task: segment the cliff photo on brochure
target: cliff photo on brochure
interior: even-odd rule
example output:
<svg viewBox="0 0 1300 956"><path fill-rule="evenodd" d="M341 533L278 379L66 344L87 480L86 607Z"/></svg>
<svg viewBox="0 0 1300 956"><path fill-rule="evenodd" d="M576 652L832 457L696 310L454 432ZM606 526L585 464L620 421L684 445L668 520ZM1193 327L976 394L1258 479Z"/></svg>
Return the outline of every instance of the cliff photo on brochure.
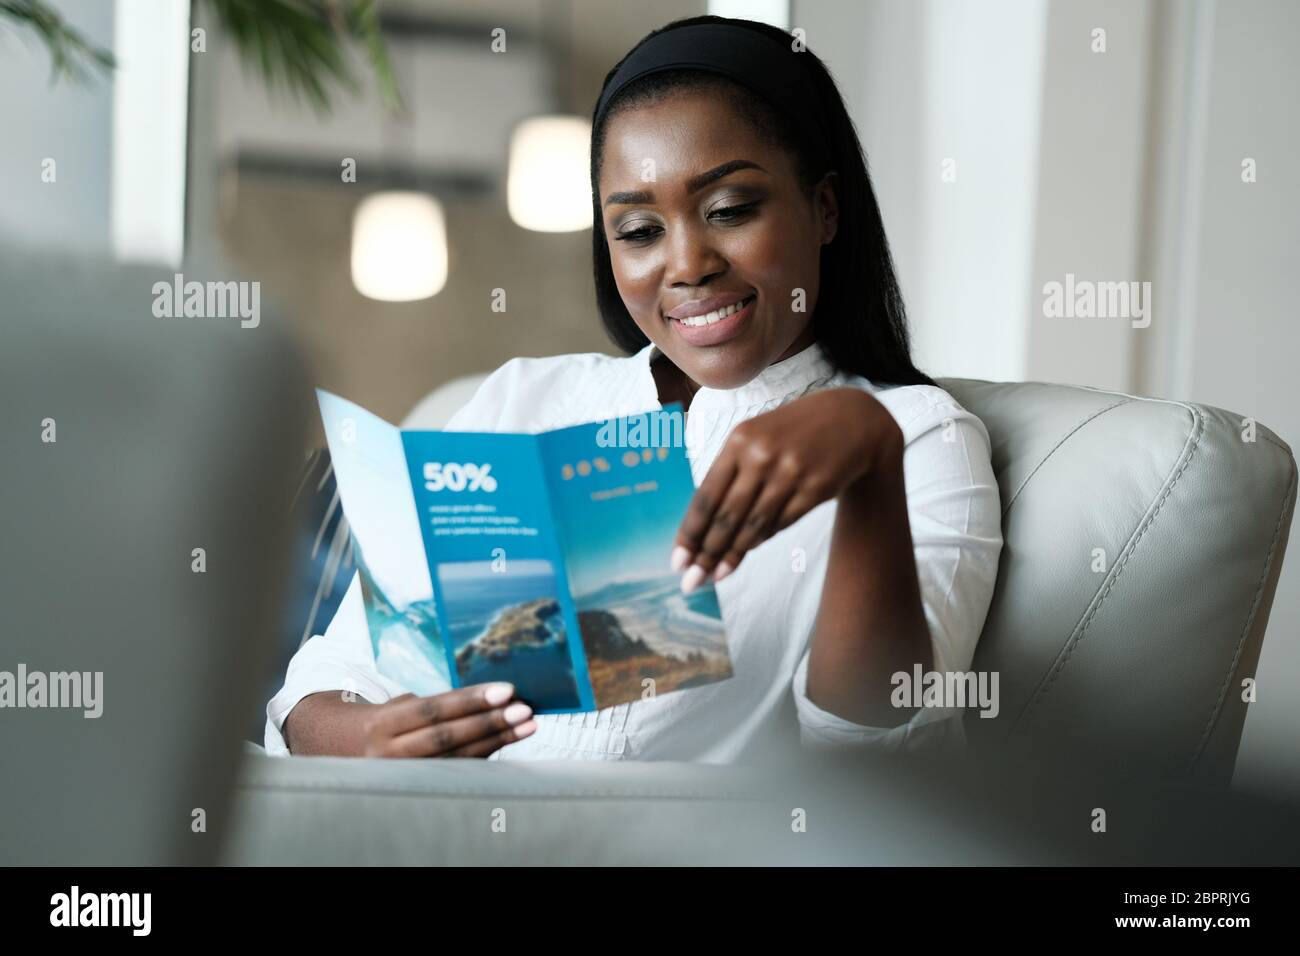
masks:
<svg viewBox="0 0 1300 956"><path fill-rule="evenodd" d="M676 531L695 489L682 441L658 444L658 418L679 414L671 409L533 435L402 430L334 394L317 392L343 509L350 525L375 663L380 672L421 696L490 681L509 681L538 713L583 712L729 678L733 674L720 605L711 584L685 595L668 563ZM643 448L609 436L651 436Z"/></svg>

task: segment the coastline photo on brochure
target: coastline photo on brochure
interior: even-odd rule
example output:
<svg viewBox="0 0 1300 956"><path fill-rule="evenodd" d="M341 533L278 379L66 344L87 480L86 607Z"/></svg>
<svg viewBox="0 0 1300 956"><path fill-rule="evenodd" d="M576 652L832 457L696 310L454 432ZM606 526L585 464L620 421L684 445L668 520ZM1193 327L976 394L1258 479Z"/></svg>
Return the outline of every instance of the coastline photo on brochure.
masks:
<svg viewBox="0 0 1300 956"><path fill-rule="evenodd" d="M668 563L674 536L694 489L683 441L634 448L611 437L661 433L650 419L681 420L675 408L536 434L469 433L399 429L349 401L317 390L322 419L359 574L377 670L420 696L491 681L509 681L538 714L584 712L729 678L731 666L720 606L712 584L685 595Z"/></svg>

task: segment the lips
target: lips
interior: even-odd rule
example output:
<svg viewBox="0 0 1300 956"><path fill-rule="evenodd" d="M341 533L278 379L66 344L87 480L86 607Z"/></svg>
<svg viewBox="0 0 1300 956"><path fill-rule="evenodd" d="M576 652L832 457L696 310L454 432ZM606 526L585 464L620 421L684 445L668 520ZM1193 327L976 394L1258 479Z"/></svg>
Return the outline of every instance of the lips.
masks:
<svg viewBox="0 0 1300 956"><path fill-rule="evenodd" d="M734 337L742 331L745 323L753 314L756 294L718 296L703 300L698 300L679 307L669 314L670 325L686 343L695 346L708 346L720 344Z"/></svg>
<svg viewBox="0 0 1300 956"><path fill-rule="evenodd" d="M714 295L704 298L688 301L665 313L667 318L680 320L694 317L705 316L741 302L746 298L751 297L753 293L734 292Z"/></svg>

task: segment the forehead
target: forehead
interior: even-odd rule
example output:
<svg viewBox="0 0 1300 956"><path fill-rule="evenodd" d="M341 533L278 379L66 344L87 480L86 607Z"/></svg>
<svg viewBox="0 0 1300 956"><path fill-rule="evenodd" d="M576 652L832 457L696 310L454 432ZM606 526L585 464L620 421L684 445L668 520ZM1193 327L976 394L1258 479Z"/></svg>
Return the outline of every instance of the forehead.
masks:
<svg viewBox="0 0 1300 956"><path fill-rule="evenodd" d="M714 91L674 91L661 98L619 112L608 121L604 137L600 182L602 193L633 181L641 182L647 161L652 161L656 181L669 182L682 180L727 161L740 158L750 159L769 169L779 165L778 150L767 142L738 109L732 96Z"/></svg>

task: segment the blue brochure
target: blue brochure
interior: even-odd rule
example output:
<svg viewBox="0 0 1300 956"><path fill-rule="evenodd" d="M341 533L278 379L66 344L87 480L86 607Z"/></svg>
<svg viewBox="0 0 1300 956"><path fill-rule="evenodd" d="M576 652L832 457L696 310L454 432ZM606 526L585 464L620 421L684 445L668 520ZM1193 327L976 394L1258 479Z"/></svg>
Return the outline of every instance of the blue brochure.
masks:
<svg viewBox="0 0 1300 956"><path fill-rule="evenodd" d="M686 596L668 562L675 534L695 489L685 450L680 406L533 435L401 430L342 398L317 391L343 511L348 519L377 670L422 696L487 681L509 680L537 713L582 712L721 680L733 673L715 589L708 583Z"/></svg>

